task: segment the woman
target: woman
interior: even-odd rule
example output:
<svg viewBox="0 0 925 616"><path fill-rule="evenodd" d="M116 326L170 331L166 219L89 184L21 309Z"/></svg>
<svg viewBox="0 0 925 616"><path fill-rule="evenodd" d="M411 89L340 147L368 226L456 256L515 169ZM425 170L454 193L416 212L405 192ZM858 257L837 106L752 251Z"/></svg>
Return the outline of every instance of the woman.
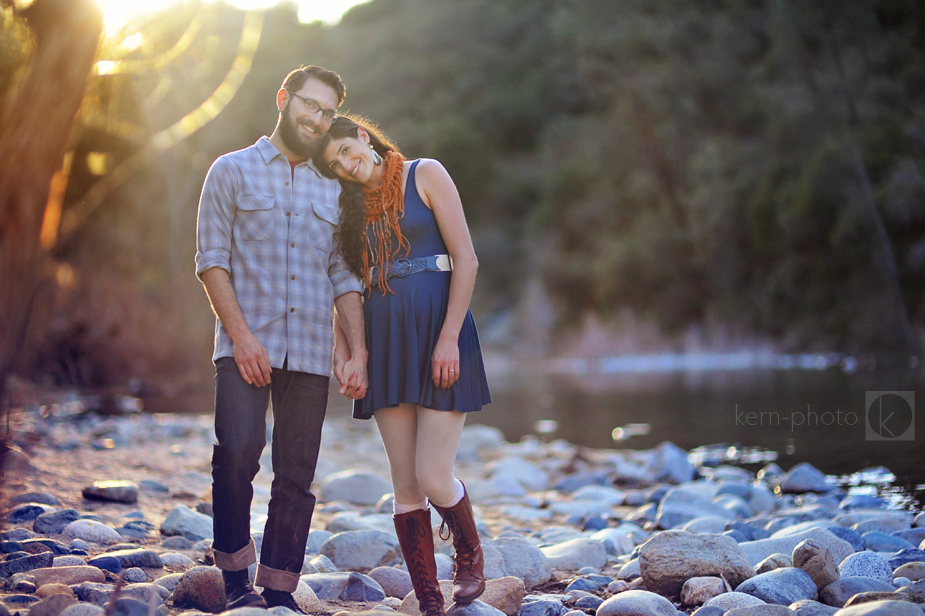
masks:
<svg viewBox="0 0 925 616"><path fill-rule="evenodd" d="M427 616L443 616L444 600L437 581L429 503L437 510L452 533L455 552L453 599L458 604L469 604L484 592L483 556L469 498L462 483L452 473L465 415L491 402L474 321L468 308L478 265L457 189L443 166L434 159L405 160L396 146L364 119L341 115L333 123L315 161L321 172L342 180L341 221L336 234L346 261L366 284L365 309L369 388L364 398L354 401L354 417L366 419L375 416L389 462L394 494L394 524L421 610Z"/></svg>

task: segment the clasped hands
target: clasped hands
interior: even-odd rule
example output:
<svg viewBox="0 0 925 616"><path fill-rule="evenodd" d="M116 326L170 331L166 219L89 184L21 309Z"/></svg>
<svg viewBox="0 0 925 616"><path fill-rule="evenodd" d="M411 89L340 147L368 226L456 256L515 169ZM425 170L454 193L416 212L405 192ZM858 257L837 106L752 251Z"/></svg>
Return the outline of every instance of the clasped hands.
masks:
<svg viewBox="0 0 925 616"><path fill-rule="evenodd" d="M339 351L335 347L334 360L334 375L339 384L339 393L353 400L360 399L365 396L368 385L368 379L366 367L366 357L352 356Z"/></svg>

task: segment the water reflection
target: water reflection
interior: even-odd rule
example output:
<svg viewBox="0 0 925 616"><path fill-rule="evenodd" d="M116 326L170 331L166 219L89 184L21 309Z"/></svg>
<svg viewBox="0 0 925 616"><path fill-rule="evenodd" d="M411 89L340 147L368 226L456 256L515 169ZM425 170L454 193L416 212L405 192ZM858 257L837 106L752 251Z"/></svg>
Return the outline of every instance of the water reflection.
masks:
<svg viewBox="0 0 925 616"><path fill-rule="evenodd" d="M916 359L907 357L857 357L832 354L784 355L765 353L634 356L587 360L516 362L490 357L489 370L494 403L478 416L478 422L499 427L509 439L516 440L527 434L560 439L589 447L647 449L667 440L689 451L727 452L724 461L757 468L773 458L784 470L803 460L848 483L860 470L885 466L893 477L886 484L883 473L867 473L884 486L882 490L895 489L904 494L916 494L925 504L925 458L914 437L914 404L911 440L885 439L872 441L867 406L871 393L923 391L923 375Z"/></svg>

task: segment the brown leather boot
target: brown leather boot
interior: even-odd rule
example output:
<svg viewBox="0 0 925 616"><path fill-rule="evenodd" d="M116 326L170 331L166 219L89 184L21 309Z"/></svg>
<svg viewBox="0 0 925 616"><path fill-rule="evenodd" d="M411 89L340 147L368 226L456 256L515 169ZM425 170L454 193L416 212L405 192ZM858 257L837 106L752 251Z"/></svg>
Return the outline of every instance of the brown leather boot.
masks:
<svg viewBox="0 0 925 616"><path fill-rule="evenodd" d="M414 590L423 616L445 616L444 607L444 599L437 578L433 535L430 516L430 509L420 509L392 516L402 553L408 568Z"/></svg>
<svg viewBox="0 0 925 616"><path fill-rule="evenodd" d="M448 535L444 538L444 526L448 526L452 534L455 553L453 599L458 604L469 604L485 591L484 566L484 557L470 501L464 485L464 497L454 506L447 508L433 505L443 519L439 532L442 539L449 539Z"/></svg>

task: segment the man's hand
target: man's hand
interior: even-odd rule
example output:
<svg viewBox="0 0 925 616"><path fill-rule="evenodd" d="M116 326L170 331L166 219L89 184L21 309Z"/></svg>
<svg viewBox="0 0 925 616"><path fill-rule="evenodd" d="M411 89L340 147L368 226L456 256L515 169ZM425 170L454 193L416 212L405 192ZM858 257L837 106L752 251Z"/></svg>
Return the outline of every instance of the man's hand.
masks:
<svg viewBox="0 0 925 616"><path fill-rule="evenodd" d="M357 358L348 360L344 366L342 377L337 377L340 384L339 392L350 399L356 400L364 397L368 387L368 378L366 368L366 358L361 359Z"/></svg>
<svg viewBox="0 0 925 616"><path fill-rule="evenodd" d="M233 344L233 356L240 373L246 383L259 387L263 387L271 383L271 369L269 357L265 348L253 334L248 332Z"/></svg>

